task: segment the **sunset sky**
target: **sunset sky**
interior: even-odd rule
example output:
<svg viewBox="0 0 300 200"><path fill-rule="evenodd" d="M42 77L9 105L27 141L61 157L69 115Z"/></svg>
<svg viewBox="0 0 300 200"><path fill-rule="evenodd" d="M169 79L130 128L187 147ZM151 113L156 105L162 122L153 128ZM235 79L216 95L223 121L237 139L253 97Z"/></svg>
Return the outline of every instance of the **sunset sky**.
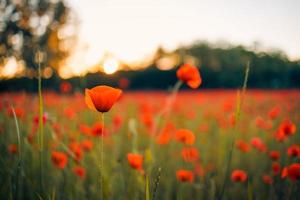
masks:
<svg viewBox="0 0 300 200"><path fill-rule="evenodd" d="M130 64L150 57L159 45L168 50L172 50L182 44L189 44L197 40L206 40L210 42L226 41L235 44L250 46L256 41L261 44L260 50L281 49L293 60L300 59L300 13L300 0L295 0L173 0L65 0L79 20L78 31L78 43L62 72L67 76L86 72L88 68L98 63L106 54L111 56L106 64L108 74L118 70L118 62L122 61Z"/></svg>
<svg viewBox="0 0 300 200"><path fill-rule="evenodd" d="M214 42L219 40L223 40L238 44L250 45L255 41L259 41L262 45L263 49L268 49L273 47L281 49L285 51L291 59L295 59L300 58L300 22L295 19L300 19L300 1L296 0L254 0L248 1L236 0L132 0L68 0L69 5L74 9L78 16L80 22L79 31L80 46L81 45L87 48L82 59L87 64L92 64L99 61L105 52L110 52L117 58L129 62L140 60L149 55L160 45L168 49L172 49L181 44L186 44L199 39Z"/></svg>

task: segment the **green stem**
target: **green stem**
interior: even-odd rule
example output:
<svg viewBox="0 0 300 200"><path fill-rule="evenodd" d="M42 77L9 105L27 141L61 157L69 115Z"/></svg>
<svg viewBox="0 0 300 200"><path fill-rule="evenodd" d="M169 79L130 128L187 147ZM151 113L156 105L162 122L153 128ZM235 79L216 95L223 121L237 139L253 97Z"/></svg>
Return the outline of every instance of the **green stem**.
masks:
<svg viewBox="0 0 300 200"><path fill-rule="evenodd" d="M177 94L180 88L183 83L184 82L180 81L181 80L177 81L172 90L171 94L168 98L165 107L161 110L162 111L158 113L156 118L155 123L153 130L153 134L155 135L158 128L159 122L161 118L164 114L168 114L173 104L176 99Z"/></svg>
<svg viewBox="0 0 300 200"><path fill-rule="evenodd" d="M13 113L16 129L18 140L18 158L19 156L17 171L18 169L17 175L18 173L18 179L17 177L18 183L18 191L17 189L18 196L17 194L18 199L22 199L22 189L23 185L22 168L23 170L22 161L22 151L21 140L20 131L17 118L15 112L14 108L12 106L11 108Z"/></svg>
<svg viewBox="0 0 300 200"><path fill-rule="evenodd" d="M38 52L38 87L39 105L39 139L39 144L40 170L40 189L41 195L43 192L43 143L44 139L43 126L43 107L42 88L42 76L40 58L40 52Z"/></svg>
<svg viewBox="0 0 300 200"><path fill-rule="evenodd" d="M104 160L103 162L104 158L103 159L104 155L104 113L101 113L101 121L102 127L101 134L100 138L101 140L99 144L100 144L100 154L101 158L100 163L100 190L101 200L105 199L104 198L103 187L103 173L104 169L103 164L104 166Z"/></svg>
<svg viewBox="0 0 300 200"><path fill-rule="evenodd" d="M246 91L248 79L250 67L250 63L248 61L247 63L246 68L243 85L242 90L242 96L241 96L239 91L238 90L237 101L237 105L235 115L236 122L233 128L233 136L230 143L228 158L226 166L226 168L224 180L222 185L220 194L218 198L220 200L222 199L227 185L228 184L231 166L231 162L232 160L234 147L235 139L235 133L237 128L237 124L240 118L241 113L241 109Z"/></svg>
<svg viewBox="0 0 300 200"><path fill-rule="evenodd" d="M12 110L15 123L16 129L18 140L18 149L19 161L21 161L21 155L22 157L21 150L21 139L19 127L17 118L15 112L14 108L12 106L11 108Z"/></svg>

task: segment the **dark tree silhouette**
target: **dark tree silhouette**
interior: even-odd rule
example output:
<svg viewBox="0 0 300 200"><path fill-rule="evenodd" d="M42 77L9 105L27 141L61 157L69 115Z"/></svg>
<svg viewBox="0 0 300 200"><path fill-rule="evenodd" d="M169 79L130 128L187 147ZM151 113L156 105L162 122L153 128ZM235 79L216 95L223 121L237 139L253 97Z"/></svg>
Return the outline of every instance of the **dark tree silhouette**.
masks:
<svg viewBox="0 0 300 200"><path fill-rule="evenodd" d="M19 61L23 61L27 69L37 69L37 52L40 52L42 56L40 61L42 65L57 69L69 54L72 46L76 40L75 34L76 30L76 16L72 13L63 0L0 0L0 66L4 64L9 57L14 57Z"/></svg>

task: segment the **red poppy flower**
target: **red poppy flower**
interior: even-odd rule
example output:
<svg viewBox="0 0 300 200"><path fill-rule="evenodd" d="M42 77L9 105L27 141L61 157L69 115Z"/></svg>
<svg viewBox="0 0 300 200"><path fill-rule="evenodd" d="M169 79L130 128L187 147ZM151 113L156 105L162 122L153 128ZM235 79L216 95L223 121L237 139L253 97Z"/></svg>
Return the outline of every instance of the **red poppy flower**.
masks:
<svg viewBox="0 0 300 200"><path fill-rule="evenodd" d="M187 64L183 64L177 71L177 78L185 83L190 87L194 89L198 88L200 85L202 81L198 68L194 66Z"/></svg>
<svg viewBox="0 0 300 200"><path fill-rule="evenodd" d="M192 145L193 144L195 140L195 136L192 131L185 129L181 129L177 130L175 134L175 138L176 140L188 145Z"/></svg>
<svg viewBox="0 0 300 200"><path fill-rule="evenodd" d="M17 145L15 144L10 144L8 147L8 152L12 154L16 154L18 151Z"/></svg>
<svg viewBox="0 0 300 200"><path fill-rule="evenodd" d="M263 175L262 178L263 182L268 185L269 185L273 184L273 180L272 177L271 177L268 175Z"/></svg>
<svg viewBox="0 0 300 200"><path fill-rule="evenodd" d="M300 180L300 164L298 163L293 163L295 164L291 164L290 166L284 168L282 172L282 176L283 178L287 176L292 180L294 181L296 180Z"/></svg>
<svg viewBox="0 0 300 200"><path fill-rule="evenodd" d="M52 162L57 168L62 169L66 166L68 159L66 154L58 151L53 151L51 155L51 158Z"/></svg>
<svg viewBox="0 0 300 200"><path fill-rule="evenodd" d="M150 129L154 126L154 118L152 114L153 113L147 112L142 113L140 115L140 119L145 126Z"/></svg>
<svg viewBox="0 0 300 200"><path fill-rule="evenodd" d="M75 118L76 116L76 114L73 108L69 107L68 107L64 109L63 112L66 117L71 120Z"/></svg>
<svg viewBox="0 0 300 200"><path fill-rule="evenodd" d="M119 129L121 127L123 119L122 118L120 115L118 115L114 116L114 118L112 120L114 127L115 130Z"/></svg>
<svg viewBox="0 0 300 200"><path fill-rule="evenodd" d="M171 139L171 131L172 133L175 129L174 125L170 123L166 125L158 136L157 135L156 141L158 144L163 145L168 144Z"/></svg>
<svg viewBox="0 0 300 200"><path fill-rule="evenodd" d="M60 86L60 92L64 93L68 93L72 90L72 86L69 82L65 81L61 83Z"/></svg>
<svg viewBox="0 0 300 200"><path fill-rule="evenodd" d="M235 113L231 113L229 116L228 121L231 126L234 126L236 123Z"/></svg>
<svg viewBox="0 0 300 200"><path fill-rule="evenodd" d="M114 88L107 86L97 86L91 89L85 89L85 100L88 107L93 110L96 110L102 113L107 112L109 111L116 101L120 98L122 91L119 89Z"/></svg>
<svg viewBox="0 0 300 200"><path fill-rule="evenodd" d="M143 160L143 156L139 154L129 153L127 155L128 162L130 166L134 169L141 170L142 168Z"/></svg>
<svg viewBox="0 0 300 200"><path fill-rule="evenodd" d="M279 127L278 131L283 134L283 135L288 136L295 134L296 130L296 125L290 121L289 120L286 120L282 121Z"/></svg>
<svg viewBox="0 0 300 200"><path fill-rule="evenodd" d="M300 147L299 145L295 145L295 144L291 146L287 149L287 152L288 156L293 157L299 157L300 159Z"/></svg>
<svg viewBox="0 0 300 200"><path fill-rule="evenodd" d="M195 166L194 170L196 174L200 176L201 177L203 177L205 173L205 171L201 164L200 163L196 163Z"/></svg>
<svg viewBox="0 0 300 200"><path fill-rule="evenodd" d="M48 114L46 113L44 113L42 117L43 124L45 124L48 118ZM38 125L39 123L39 117L40 116L36 115L33 120L35 125Z"/></svg>
<svg viewBox="0 0 300 200"><path fill-rule="evenodd" d="M245 141L241 140L237 140L236 143L235 142L237 148L241 151L245 153L246 153L250 151L250 148L249 143L248 145Z"/></svg>
<svg viewBox="0 0 300 200"><path fill-rule="evenodd" d="M90 136L92 133L92 131L90 127L84 124L80 124L79 126L79 130L82 131L80 132L87 136Z"/></svg>
<svg viewBox="0 0 300 200"><path fill-rule="evenodd" d="M169 132L162 132L161 134L157 136L156 142L161 145L163 145L168 144L171 138L171 136Z"/></svg>
<svg viewBox="0 0 300 200"><path fill-rule="evenodd" d="M275 175L279 174L279 173L281 169L281 167L279 163L278 162L274 162L273 164L272 162L272 170L274 174Z"/></svg>
<svg viewBox="0 0 300 200"><path fill-rule="evenodd" d="M81 145L80 143L81 148L85 151L90 151L93 147L93 142L90 140L85 140L81 141Z"/></svg>
<svg viewBox="0 0 300 200"><path fill-rule="evenodd" d="M122 89L127 89L130 85L130 81L126 78L121 78L118 82L118 86Z"/></svg>
<svg viewBox="0 0 300 200"><path fill-rule="evenodd" d="M82 158L83 154L80 144L76 142L73 142L69 144L69 149L71 150L75 157L74 159L77 161L80 161Z"/></svg>
<svg viewBox="0 0 300 200"><path fill-rule="evenodd" d="M264 130L268 130L272 128L272 124L271 121L264 120L261 116L259 116L255 119L255 123L257 127L262 129Z"/></svg>
<svg viewBox="0 0 300 200"><path fill-rule="evenodd" d="M21 118L25 115L25 112L23 108L22 108L16 107L18 108L14 108L14 109L16 116L16 117ZM7 111L7 114L12 117L13 117L13 110L10 106Z"/></svg>
<svg viewBox="0 0 300 200"><path fill-rule="evenodd" d="M263 142L259 137L254 137L253 139L252 137L251 144L251 145L259 151L261 152L265 152L267 150L266 146Z"/></svg>
<svg viewBox="0 0 300 200"><path fill-rule="evenodd" d="M180 169L182 170L177 170L176 172L176 176L179 181L184 182L193 182L194 180L194 175L192 171L186 170Z"/></svg>
<svg viewBox="0 0 300 200"><path fill-rule="evenodd" d="M276 131L274 135L274 137L278 142L282 142L286 140L287 138L287 137L284 133L280 131Z"/></svg>
<svg viewBox="0 0 300 200"><path fill-rule="evenodd" d="M106 134L106 130L104 129L102 124L100 123L95 123L92 128L92 135L96 137L97 136L105 136Z"/></svg>
<svg viewBox="0 0 300 200"><path fill-rule="evenodd" d="M73 169L73 171L76 175L82 179L84 179L86 174L86 172L85 168L84 168L80 166L75 166Z"/></svg>
<svg viewBox="0 0 300 200"><path fill-rule="evenodd" d="M199 158L199 153L197 149L193 147L188 147L190 148L183 148L181 152L181 154L183 158L186 162L194 162L198 160Z"/></svg>
<svg viewBox="0 0 300 200"><path fill-rule="evenodd" d="M268 115L270 119L274 119L277 118L280 113L280 107L276 106L277 107L273 107L269 112Z"/></svg>
<svg viewBox="0 0 300 200"><path fill-rule="evenodd" d="M277 161L280 157L280 152L278 151L270 151L269 154L269 156L272 160Z"/></svg>
<svg viewBox="0 0 300 200"><path fill-rule="evenodd" d="M245 171L241 170L234 170L231 175L231 180L234 182L245 182L247 179L247 175Z"/></svg>

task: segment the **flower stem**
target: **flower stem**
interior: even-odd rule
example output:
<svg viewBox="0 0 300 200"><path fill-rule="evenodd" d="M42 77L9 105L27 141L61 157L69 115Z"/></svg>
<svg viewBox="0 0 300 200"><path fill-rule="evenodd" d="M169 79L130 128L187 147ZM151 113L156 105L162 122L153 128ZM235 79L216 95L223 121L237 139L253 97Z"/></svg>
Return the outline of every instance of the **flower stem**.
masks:
<svg viewBox="0 0 300 200"><path fill-rule="evenodd" d="M176 83L172 89L170 96L167 99L167 101L165 107L157 114L153 130L153 134L155 135L157 131L159 123L159 122L161 118L164 114L168 114L170 110L171 109L173 104L176 99L177 94L180 88L183 83L183 82L179 80ZM168 115L164 118L167 119Z"/></svg>
<svg viewBox="0 0 300 200"><path fill-rule="evenodd" d="M103 176L104 166L103 168L104 162L103 163L104 157L104 113L99 114L101 115L101 122L102 126L100 139L101 139L100 144L99 142L100 146L100 157L101 155L100 162L100 190L101 200L105 199L104 198L103 185Z"/></svg>

